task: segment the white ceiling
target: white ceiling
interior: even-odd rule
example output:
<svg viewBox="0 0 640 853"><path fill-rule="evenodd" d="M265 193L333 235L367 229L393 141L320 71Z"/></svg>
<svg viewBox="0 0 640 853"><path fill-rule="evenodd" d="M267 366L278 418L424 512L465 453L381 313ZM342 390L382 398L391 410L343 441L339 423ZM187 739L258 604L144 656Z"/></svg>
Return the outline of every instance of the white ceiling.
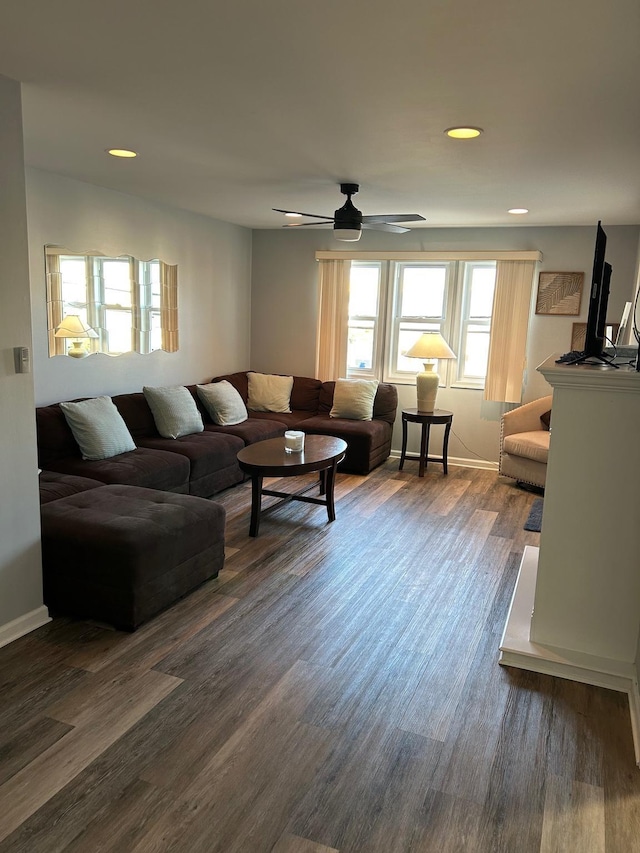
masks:
<svg viewBox="0 0 640 853"><path fill-rule="evenodd" d="M250 227L279 227L284 219L272 206L328 214L343 203L337 183L347 180L361 183L355 203L365 214L419 212L430 226L551 225L640 223L640 3L636 0L401 0L109 0L2 0L0 19L0 73L23 82L25 157L30 165ZM479 126L486 132L476 141L452 141L442 131L458 123ZM135 161L117 161L103 152L111 146L131 147L141 153ZM528 216L515 218L505 212L512 206L531 208Z"/></svg>

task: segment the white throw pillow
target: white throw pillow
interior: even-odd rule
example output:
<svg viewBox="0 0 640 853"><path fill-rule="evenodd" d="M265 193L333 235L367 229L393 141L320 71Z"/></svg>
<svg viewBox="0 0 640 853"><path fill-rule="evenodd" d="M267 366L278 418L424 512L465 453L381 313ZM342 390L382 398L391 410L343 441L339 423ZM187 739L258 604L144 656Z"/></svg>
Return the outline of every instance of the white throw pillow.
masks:
<svg viewBox="0 0 640 853"><path fill-rule="evenodd" d="M256 411L283 413L290 413L290 398L293 385L293 377L248 372L248 399L247 408Z"/></svg>
<svg viewBox="0 0 640 853"><path fill-rule="evenodd" d="M248 416L247 409L241 396L235 387L225 379L219 382L196 386L198 396L212 419L217 425L234 425L245 421Z"/></svg>
<svg viewBox="0 0 640 853"><path fill-rule="evenodd" d="M152 387L144 386L143 392L152 412L157 429L161 436L167 438L178 438L182 436L203 432L204 426L201 415L191 394L185 386Z"/></svg>
<svg viewBox="0 0 640 853"><path fill-rule="evenodd" d="M61 402L60 407L79 447L83 459L94 461L105 459L137 449L135 443L122 417L109 396L101 396L78 402Z"/></svg>
<svg viewBox="0 0 640 853"><path fill-rule="evenodd" d="M358 420L371 420L373 416L373 408L379 380L343 379L338 379L335 384L333 403L330 413L331 418L342 418Z"/></svg>

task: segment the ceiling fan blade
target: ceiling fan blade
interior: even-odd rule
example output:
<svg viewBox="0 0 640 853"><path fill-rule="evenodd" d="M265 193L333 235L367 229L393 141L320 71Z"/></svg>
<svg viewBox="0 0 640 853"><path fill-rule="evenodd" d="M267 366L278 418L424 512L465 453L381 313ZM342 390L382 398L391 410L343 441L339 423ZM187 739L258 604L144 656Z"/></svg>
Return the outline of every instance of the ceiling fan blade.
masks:
<svg viewBox="0 0 640 853"><path fill-rule="evenodd" d="M376 222L372 223L366 222L362 222L362 229L376 230L395 233L404 233L410 231L411 229L387 223L383 222L378 223Z"/></svg>
<svg viewBox="0 0 640 853"><path fill-rule="evenodd" d="M322 225L333 225L335 220L329 219L329 220L318 222L300 222L302 223L295 222L287 223L282 226L286 228L299 227L306 227Z"/></svg>
<svg viewBox="0 0 640 853"><path fill-rule="evenodd" d="M276 212L280 212L285 214L290 213L295 214L301 216L318 218L327 219L333 222L333 217L326 215L322 215L307 213L296 211L285 210L279 209L271 209Z"/></svg>
<svg viewBox="0 0 640 853"><path fill-rule="evenodd" d="M379 215L363 216L363 222L369 223L374 222L395 223L399 222L422 221L426 221L422 215L416 214L400 214L396 215L392 214L393 215Z"/></svg>

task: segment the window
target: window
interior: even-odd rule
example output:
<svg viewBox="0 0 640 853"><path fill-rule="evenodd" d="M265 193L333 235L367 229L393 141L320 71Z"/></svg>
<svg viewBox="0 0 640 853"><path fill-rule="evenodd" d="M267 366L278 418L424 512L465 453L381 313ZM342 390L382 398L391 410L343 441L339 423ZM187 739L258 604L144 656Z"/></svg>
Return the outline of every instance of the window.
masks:
<svg viewBox="0 0 640 853"><path fill-rule="evenodd" d="M347 367L349 376L375 376L387 382L413 384L420 365L416 360L403 356L423 331L439 331L459 358L435 366L444 383L462 387L483 388L486 374L496 268L495 261L355 261L351 262L350 282Z"/></svg>
<svg viewBox="0 0 640 853"><path fill-rule="evenodd" d="M496 274L496 262L473 262L464 264L463 306L460 315L460 328L457 373L457 383L483 384L487 369L491 321Z"/></svg>
<svg viewBox="0 0 640 853"><path fill-rule="evenodd" d="M349 312L347 362L348 375L367 376L375 376L378 357L378 349L380 341L378 316L379 312L381 263L364 263L360 264L352 264L349 285Z"/></svg>
<svg viewBox="0 0 640 853"><path fill-rule="evenodd" d="M135 286L134 271L139 262L123 258L93 258L93 269L98 297L96 301L101 305L102 313L98 326L104 330L104 345L102 350L111 354L121 354L135 349L133 316L132 309L133 295Z"/></svg>
<svg viewBox="0 0 640 853"><path fill-rule="evenodd" d="M155 350L175 351L178 347L177 334L177 268L168 266L159 260L140 261L130 256L106 257L96 254L87 255L75 253L49 245L45 248L50 356L65 353L64 342L54 337L55 328L66 315L76 314L98 333L98 338L89 342L90 351L116 355L128 352L150 353Z"/></svg>

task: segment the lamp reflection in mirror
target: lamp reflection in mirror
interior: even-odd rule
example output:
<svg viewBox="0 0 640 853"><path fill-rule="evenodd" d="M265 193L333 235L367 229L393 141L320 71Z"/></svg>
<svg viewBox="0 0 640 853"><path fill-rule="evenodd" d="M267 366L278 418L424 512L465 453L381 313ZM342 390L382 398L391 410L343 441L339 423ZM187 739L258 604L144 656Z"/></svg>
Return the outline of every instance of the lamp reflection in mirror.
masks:
<svg viewBox="0 0 640 853"><path fill-rule="evenodd" d="M439 381L439 375L435 372L433 361L427 360L448 359L457 357L439 332L424 332L405 354L407 357L418 358L424 361L424 370L416 375L417 397L417 407L419 412L429 413L434 411Z"/></svg>
<svg viewBox="0 0 640 853"><path fill-rule="evenodd" d="M82 358L88 355L88 352L84 345L84 340L91 338L98 338L99 336L95 330L82 321L79 315L66 315L61 322L56 328L55 337L71 339L71 344L66 354L75 358Z"/></svg>

